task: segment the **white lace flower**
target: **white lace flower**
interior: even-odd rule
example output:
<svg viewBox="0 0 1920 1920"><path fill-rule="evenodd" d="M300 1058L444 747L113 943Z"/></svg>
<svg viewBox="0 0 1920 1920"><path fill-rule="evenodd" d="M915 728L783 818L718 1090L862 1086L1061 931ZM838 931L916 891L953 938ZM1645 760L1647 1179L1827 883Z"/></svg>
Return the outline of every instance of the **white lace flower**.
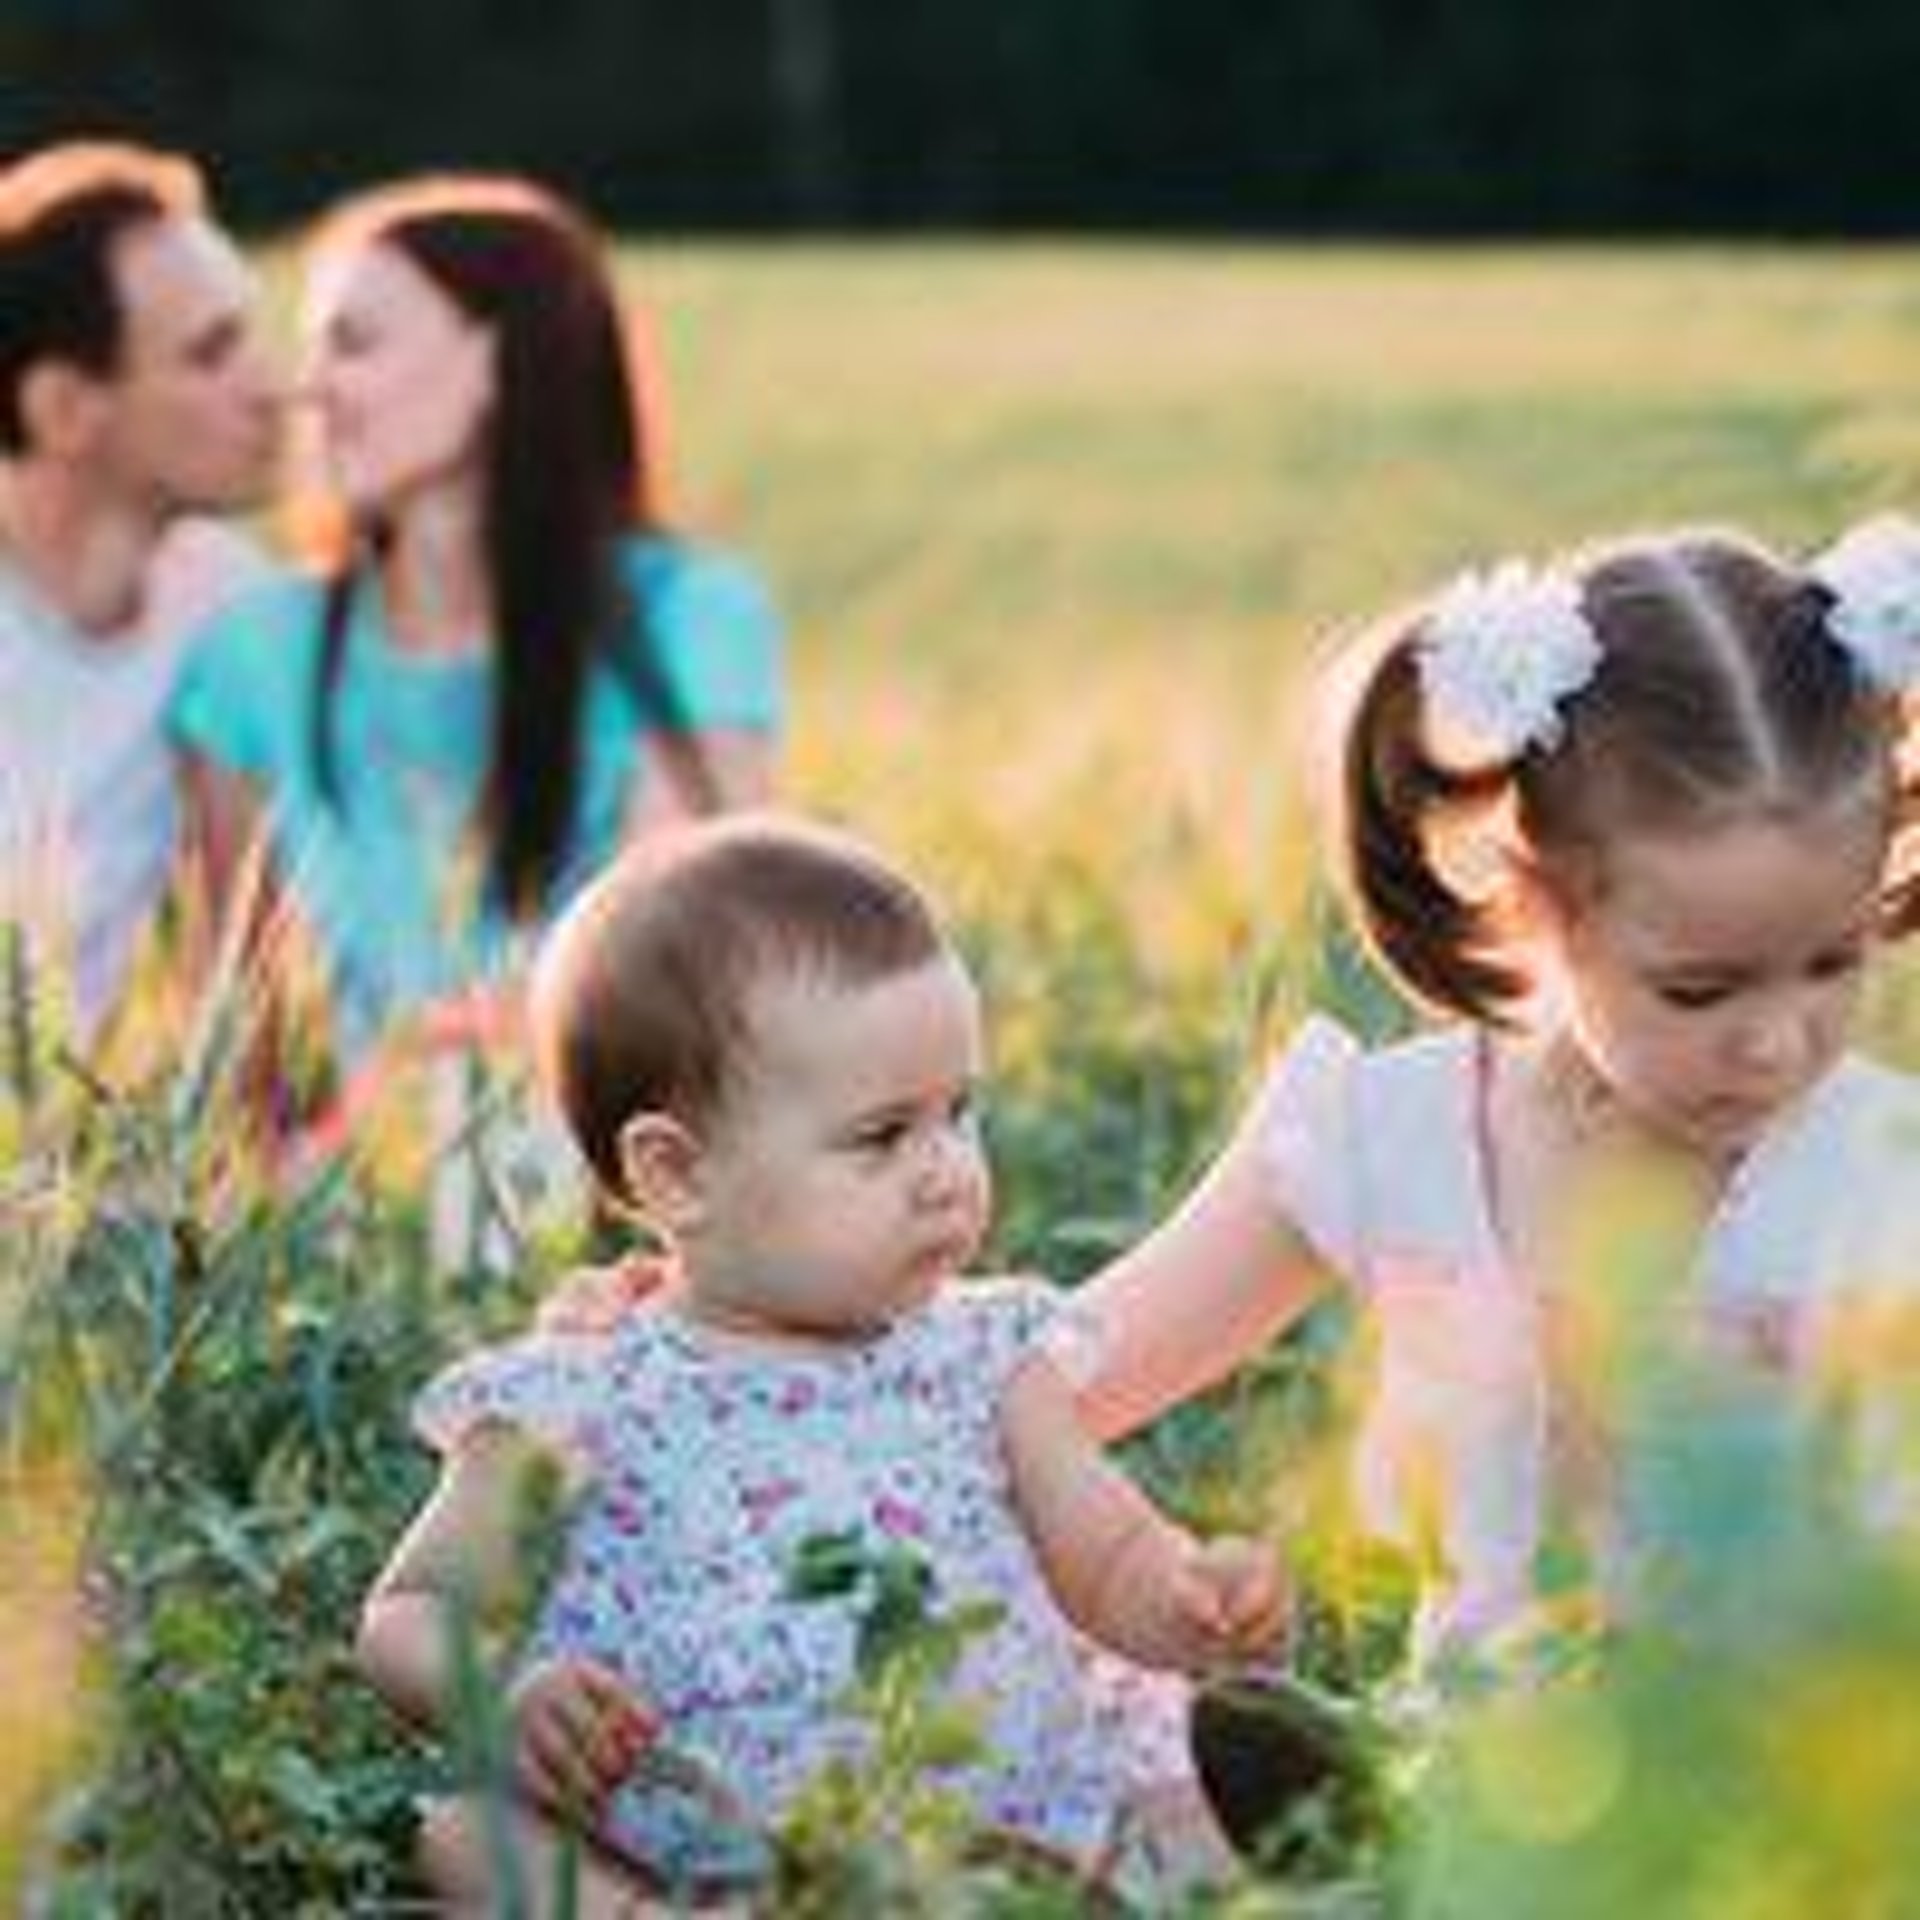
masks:
<svg viewBox="0 0 1920 1920"><path fill-rule="evenodd" d="M1514 559L1486 571L1464 573L1442 592L1425 621L1418 646L1421 686L1430 711L1440 724L1458 729L1495 756L1510 761L1529 747L1552 748L1562 733L1561 703L1588 685L1603 658L1600 642L1582 607L1580 589L1573 581Z"/></svg>
<svg viewBox="0 0 1920 1920"><path fill-rule="evenodd" d="M1920 525L1905 517L1890 514L1857 525L1815 559L1809 571L1835 598L1826 622L1829 634L1853 659L1861 673L1876 686L1893 691L1904 690L1920 678Z"/></svg>

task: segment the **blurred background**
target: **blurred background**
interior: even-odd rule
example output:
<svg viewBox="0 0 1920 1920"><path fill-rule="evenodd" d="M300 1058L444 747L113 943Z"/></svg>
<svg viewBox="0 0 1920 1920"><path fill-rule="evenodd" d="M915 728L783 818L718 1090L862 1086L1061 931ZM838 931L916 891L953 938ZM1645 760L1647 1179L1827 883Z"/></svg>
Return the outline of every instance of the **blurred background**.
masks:
<svg viewBox="0 0 1920 1920"><path fill-rule="evenodd" d="M1570 7L1495 0L689 0L338 0L325 5L260 5L257 0L5 0L0 6L0 152L85 126L107 126L200 151L245 219L280 223L367 175L459 160L528 168L580 194L616 225L674 229L1078 228L1371 234L1704 232L1773 235L1905 233L1920 219L1920 9L1902 0L1590 0Z"/></svg>
<svg viewBox="0 0 1920 1920"><path fill-rule="evenodd" d="M1920 0L975 0L0 0L0 155L75 133L125 134L196 153L288 303L291 229L344 189L420 167L516 167L569 189L622 239L621 268L655 350L671 512L763 565L792 630L791 796L875 832L950 901L996 1005L1000 1259L1070 1282L1141 1234L1206 1156L1274 1039L1316 1007L1377 1033L1406 1019L1339 926L1313 828L1311 688L1326 642L1466 562L1655 522L1733 519L1800 553L1863 513L1920 502L1920 251ZM0 1909L83 1915L406 1912L409 1809L427 1768L352 1674L343 1627L427 1469L404 1418L416 1384L460 1344L523 1320L570 1248L535 1248L513 1282L427 1260L422 1141L397 1125L354 1174L287 1199L229 1164L219 1019L156 974L106 1089L47 1072L15 982L0 987L0 1436L40 1470L0 1491ZM1449 1847L1406 1912L1428 1919L1912 1920L1920 1877L1920 1563L1887 1566L1784 1522L1714 1572L1727 1601L1680 1650L1492 1732L1439 1780ZM1354 1552L1338 1511L1343 1328L1324 1321L1145 1442L1136 1463L1182 1511L1284 1535L1309 1596L1301 1668L1363 1697L1392 1667L1408 1580ZM1920 988L1910 948L1881 970L1862 1038L1903 1065L1920 1064ZM1363 1913L1384 1838L1330 1827L1322 1865L1342 1903L1234 1906L1233 1913ZM1607 1256L1625 1276L1653 1268L1624 1212ZM1700 1498L1738 1515L1768 1503L1709 1476ZM113 1611L81 1575L108 1569Z"/></svg>

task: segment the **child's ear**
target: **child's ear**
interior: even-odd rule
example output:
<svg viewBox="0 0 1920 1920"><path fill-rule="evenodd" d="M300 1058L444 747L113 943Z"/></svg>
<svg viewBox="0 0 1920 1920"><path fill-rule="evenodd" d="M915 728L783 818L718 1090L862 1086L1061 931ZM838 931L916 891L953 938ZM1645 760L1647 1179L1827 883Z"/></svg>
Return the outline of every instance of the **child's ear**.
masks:
<svg viewBox="0 0 1920 1920"><path fill-rule="evenodd" d="M618 1145L623 1187L631 1203L642 1216L670 1234L682 1234L698 1224L704 1205L701 1179L702 1147L697 1137L679 1119L660 1111L645 1111L631 1117L620 1129Z"/></svg>

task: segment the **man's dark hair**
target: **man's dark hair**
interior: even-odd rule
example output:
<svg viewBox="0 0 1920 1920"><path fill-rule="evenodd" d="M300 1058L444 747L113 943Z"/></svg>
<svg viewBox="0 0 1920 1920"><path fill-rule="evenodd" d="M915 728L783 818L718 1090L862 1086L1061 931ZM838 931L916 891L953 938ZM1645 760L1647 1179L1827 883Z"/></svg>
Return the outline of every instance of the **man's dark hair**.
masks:
<svg viewBox="0 0 1920 1920"><path fill-rule="evenodd" d="M113 250L124 234L152 221L200 214L206 205L201 176L190 160L134 145L108 142L74 142L41 149L0 171L0 455L14 456L30 451L22 398L27 377L36 365L56 360L103 379L117 371L124 345L124 323L113 268Z"/></svg>

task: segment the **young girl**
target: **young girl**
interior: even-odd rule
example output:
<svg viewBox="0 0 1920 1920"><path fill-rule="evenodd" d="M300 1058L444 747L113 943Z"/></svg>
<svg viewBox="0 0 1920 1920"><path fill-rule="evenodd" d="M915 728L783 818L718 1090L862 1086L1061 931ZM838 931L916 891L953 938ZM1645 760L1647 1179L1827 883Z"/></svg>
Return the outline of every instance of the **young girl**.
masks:
<svg viewBox="0 0 1920 1920"><path fill-rule="evenodd" d="M1423 1649L1471 1645L1531 1603L1544 1513L1608 1480L1619 1446L1559 1362L1594 1302L1579 1299L1569 1235L1622 1167L1654 1168L1686 1196L1695 1244L1681 1320L1719 1348L1786 1373L1809 1366L1818 1326L1856 1288L1920 1289L1920 1084L1846 1051L1863 972L1881 942L1912 928L1916 894L1897 857L1912 798L1913 680L1920 663L1920 529L1885 521L1858 530L1806 569L1710 531L1644 539L1543 571L1516 561L1460 581L1387 632L1359 687L1344 746L1344 849L1353 892L1377 954L1406 990L1450 1018L1412 1040L1370 1051L1330 1021L1312 1020L1285 1051L1226 1151L1174 1217L1078 1296L1098 1329L1076 1374L1091 1424L1117 1435L1215 1378L1293 1321L1334 1275L1371 1308L1380 1366L1361 1446L1360 1494L1374 1519L1407 1532L1438 1517L1443 1580L1419 1620Z"/></svg>
<svg viewBox="0 0 1920 1920"><path fill-rule="evenodd" d="M794 826L749 819L629 853L564 916L536 971L533 1020L547 1075L577 1144L605 1187L672 1250L665 1286L607 1337L537 1336L482 1353L432 1384L417 1417L446 1460L440 1484L368 1599L359 1646L367 1672L397 1706L429 1722L445 1717L452 1674L449 1602L460 1592L482 1606L511 1576L516 1480L533 1449L556 1453L583 1483L563 1563L519 1664L512 1699L518 1773L536 1802L593 1806L592 1897L612 1903L640 1882L682 1887L726 1872L706 1835L630 1765L656 1729L760 1823L774 1820L828 1759L860 1752L860 1729L846 1709L858 1622L850 1605L799 1602L788 1587L810 1537L911 1549L930 1569L936 1606L990 1600L1004 1613L966 1654L954 1686L984 1713L989 1756L958 1779L980 1819L1094 1867L1130 1829L1214 1864L1218 1847L1186 1768L1178 1685L1124 1667L1119 1688L1076 1641L1076 1626L1148 1668L1200 1667L1270 1643L1282 1605L1271 1561L1246 1542L1193 1543L1083 1438L1064 1385L1037 1352L1058 1297L1036 1281L954 1282L981 1243L989 1204L976 1107L982 1048L974 989L920 894L858 845ZM429 1848L447 1892L482 1902L489 1889L471 1815L452 1809L433 1822ZM532 1814L519 1823L526 1856L552 1852Z"/></svg>

